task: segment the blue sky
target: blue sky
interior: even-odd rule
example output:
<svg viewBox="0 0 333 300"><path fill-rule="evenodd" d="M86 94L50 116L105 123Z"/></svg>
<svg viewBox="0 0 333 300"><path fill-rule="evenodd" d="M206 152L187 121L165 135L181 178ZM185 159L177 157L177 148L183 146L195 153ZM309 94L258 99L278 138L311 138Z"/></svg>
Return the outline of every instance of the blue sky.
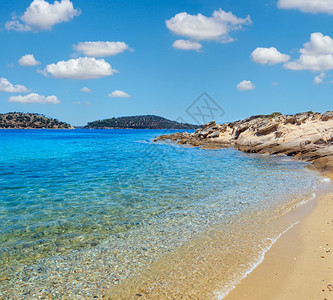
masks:
<svg viewBox="0 0 333 300"><path fill-rule="evenodd" d="M185 111L204 90L224 109L224 116L215 116L218 122L238 120L255 114L267 114L276 111L288 114L309 110L322 112L332 110L333 70L333 0L310 1L304 0L175 1L103 1L63 0L58 2L39 0L18 0L14 1L1 1L0 6L0 79L0 112L19 111L41 113L75 125L83 125L92 120L128 115L155 114L172 119L181 118L189 122L194 122Z"/></svg>

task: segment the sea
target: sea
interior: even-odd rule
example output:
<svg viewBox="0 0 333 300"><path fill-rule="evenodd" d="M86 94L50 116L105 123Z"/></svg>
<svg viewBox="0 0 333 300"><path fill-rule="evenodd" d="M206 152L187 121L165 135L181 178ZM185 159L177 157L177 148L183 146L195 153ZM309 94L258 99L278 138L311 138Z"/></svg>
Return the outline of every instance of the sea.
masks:
<svg viewBox="0 0 333 300"><path fill-rule="evenodd" d="M247 154L231 149L207 150L164 142L153 142L158 135L176 132L171 130L138 130L76 129L72 130L0 130L0 299L92 299L111 295L110 299L131 299L130 293L153 299L164 293L160 299L178 299L201 288L203 294L221 299L248 273L262 260L264 254L281 234L298 222L285 216L296 207L312 199L325 181L319 174L306 168L306 164L283 156L270 156ZM208 279L214 279L214 283L207 288Z"/></svg>

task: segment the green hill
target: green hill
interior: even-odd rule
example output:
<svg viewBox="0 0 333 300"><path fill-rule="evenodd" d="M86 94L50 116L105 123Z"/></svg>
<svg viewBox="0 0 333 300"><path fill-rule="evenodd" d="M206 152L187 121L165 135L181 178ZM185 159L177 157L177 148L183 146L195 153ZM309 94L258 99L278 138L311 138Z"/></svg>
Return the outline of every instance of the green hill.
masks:
<svg viewBox="0 0 333 300"><path fill-rule="evenodd" d="M140 116L133 116L114 118L95 121L89 123L83 128L96 129L104 129L108 128L117 129L196 129L202 126L200 126L172 121L162 117L153 115L144 115Z"/></svg>
<svg viewBox="0 0 333 300"><path fill-rule="evenodd" d="M72 129L73 127L67 123L61 122L55 119L46 117L46 116L34 113L28 113L12 112L10 113L0 114L0 129L40 129L44 128L49 129Z"/></svg>

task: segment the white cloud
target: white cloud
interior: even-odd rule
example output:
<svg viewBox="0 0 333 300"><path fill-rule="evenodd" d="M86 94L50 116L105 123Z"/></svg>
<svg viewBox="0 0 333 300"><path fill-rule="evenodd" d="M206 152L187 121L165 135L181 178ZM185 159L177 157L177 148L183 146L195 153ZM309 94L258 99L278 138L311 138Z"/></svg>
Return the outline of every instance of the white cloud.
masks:
<svg viewBox="0 0 333 300"><path fill-rule="evenodd" d="M15 19L18 18L14 15L12 20L7 22L5 26L7 30L26 31L34 31L51 30L54 25L64 22L68 22L76 16L80 15L80 10L74 8L73 3L69 0L53 1L55 3L51 4L44 0L34 0L26 10L23 15L19 17L20 21Z"/></svg>
<svg viewBox="0 0 333 300"><path fill-rule="evenodd" d="M316 85L322 83L324 78L325 78L326 74L324 73L322 73L320 74L314 78L313 84L314 83Z"/></svg>
<svg viewBox="0 0 333 300"><path fill-rule="evenodd" d="M59 62L47 65L44 71L40 72L48 73L57 78L74 79L79 79L81 80L98 78L112 75L118 71L112 68L110 64L103 59L98 59L86 57L79 57L81 58L71 59L67 61L59 61Z"/></svg>
<svg viewBox="0 0 333 300"><path fill-rule="evenodd" d="M91 103L87 101L83 103L79 101L77 102L73 102L73 104L78 105L90 105Z"/></svg>
<svg viewBox="0 0 333 300"><path fill-rule="evenodd" d="M297 60L291 61L285 64L284 67L288 69L297 70L327 71L333 69L333 39L329 36L324 36L321 32L311 33L310 41L304 44L304 48L300 49L299 51L301 55Z"/></svg>
<svg viewBox="0 0 333 300"><path fill-rule="evenodd" d="M286 9L298 9L303 12L318 13L324 13L333 14L333 0L279 0L277 4L279 8Z"/></svg>
<svg viewBox="0 0 333 300"><path fill-rule="evenodd" d="M56 104L60 103L59 99L55 96L54 95L45 97L46 96L42 96L35 93L32 93L24 96L20 95L16 96L12 96L9 98L9 102L24 103L32 103L51 104Z"/></svg>
<svg viewBox="0 0 333 300"><path fill-rule="evenodd" d="M279 84L279 82L272 82L273 87L274 86L278 86Z"/></svg>
<svg viewBox="0 0 333 300"><path fill-rule="evenodd" d="M124 42L113 42L105 41L107 42L98 41L96 42L81 42L76 45L73 45L73 47L76 51L81 52L85 55L88 56L97 57L101 57L112 56L123 52L127 50L133 50Z"/></svg>
<svg viewBox="0 0 333 300"><path fill-rule="evenodd" d="M284 63L288 61L290 58L290 56L285 54L280 53L275 47L265 48L258 47L251 53L251 57L254 62L262 64L267 64L272 65L284 62Z"/></svg>
<svg viewBox="0 0 333 300"><path fill-rule="evenodd" d="M20 85L14 85L11 83L5 78L0 78L0 92L18 93L26 93L30 91L30 90L25 87L26 86Z"/></svg>
<svg viewBox="0 0 333 300"><path fill-rule="evenodd" d="M244 91L251 90L255 88L255 86L252 82L247 80L244 80L237 85L237 89L240 91Z"/></svg>
<svg viewBox="0 0 333 300"><path fill-rule="evenodd" d="M173 47L177 49L186 50L192 50L199 51L202 47L202 45L200 43L192 41L186 40L180 39L182 40L177 40L173 43Z"/></svg>
<svg viewBox="0 0 333 300"><path fill-rule="evenodd" d="M80 91L83 92L88 93L92 92L90 91L92 90L87 87L82 87Z"/></svg>
<svg viewBox="0 0 333 300"><path fill-rule="evenodd" d="M118 98L130 98L131 96L125 92L124 91L116 90L114 91L113 92L108 94L109 97Z"/></svg>
<svg viewBox="0 0 333 300"><path fill-rule="evenodd" d="M248 25L252 23L249 15L243 19L237 17L230 12L226 12L221 9L214 11L212 17L207 17L201 14L191 15L185 12L179 13L174 16L170 20L166 20L166 27L172 32L177 35L184 36L195 41L206 40L216 40L222 42L230 42L234 40L228 35L232 31L241 29L244 25Z"/></svg>
<svg viewBox="0 0 333 300"><path fill-rule="evenodd" d="M40 62L38 62L35 58L33 54L29 54L22 56L18 61L21 66L35 66L40 64Z"/></svg>
<svg viewBox="0 0 333 300"><path fill-rule="evenodd" d="M25 25L21 23L17 20L13 20L5 23L5 28L10 31L10 30L19 31L17 32L22 32L31 31L32 29L32 27L27 25Z"/></svg>

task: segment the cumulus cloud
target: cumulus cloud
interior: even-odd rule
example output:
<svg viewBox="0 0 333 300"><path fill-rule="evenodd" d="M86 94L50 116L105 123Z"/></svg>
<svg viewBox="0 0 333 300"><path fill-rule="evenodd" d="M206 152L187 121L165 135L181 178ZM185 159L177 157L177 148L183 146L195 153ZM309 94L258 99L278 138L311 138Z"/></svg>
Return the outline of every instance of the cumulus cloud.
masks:
<svg viewBox="0 0 333 300"><path fill-rule="evenodd" d="M34 31L51 30L54 25L64 22L68 22L76 16L80 15L80 10L74 8L73 3L69 0L53 1L55 3L51 4L44 0L34 0L19 19L14 15L12 20L7 22L5 26L7 30L26 31Z"/></svg>
<svg viewBox="0 0 333 300"><path fill-rule="evenodd" d="M265 48L258 47L251 53L251 57L254 62L262 64L267 64L272 65L280 63L285 63L290 60L290 56L285 54L280 53L275 47Z"/></svg>
<svg viewBox="0 0 333 300"><path fill-rule="evenodd" d="M288 69L295 70L304 70L321 71L325 71L333 69L333 39L329 36L324 36L321 32L311 33L310 41L304 44L304 48L300 49L299 51L301 55L297 60L291 61L285 64L284 67Z"/></svg>
<svg viewBox="0 0 333 300"><path fill-rule="evenodd" d="M241 81L237 86L237 89L240 91L244 91L251 90L255 88L255 86L252 82L247 80L245 80Z"/></svg>
<svg viewBox="0 0 333 300"><path fill-rule="evenodd" d="M25 25L21 23L17 20L13 20L5 23L5 27L8 31L12 30L20 32L32 31L32 27L27 25Z"/></svg>
<svg viewBox="0 0 333 300"><path fill-rule="evenodd" d="M24 95L25 96L20 95L16 96L12 96L9 98L9 102L24 103L32 103L51 104L56 104L60 103L60 100L55 96L54 95L45 97L46 96L42 96L35 93L30 93L32 94Z"/></svg>
<svg viewBox="0 0 333 300"><path fill-rule="evenodd" d="M58 78L73 79L79 79L81 80L98 78L112 75L118 71L112 68L112 66L103 59L98 59L87 57L79 57L81 58L71 59L67 61L59 61L59 62L47 65L45 69L42 73L50 74L54 77Z"/></svg>
<svg viewBox="0 0 333 300"><path fill-rule="evenodd" d="M177 49L186 50L192 50L199 51L202 47L202 45L200 43L188 40L186 40L180 39L182 40L177 40L173 43L173 47Z"/></svg>
<svg viewBox="0 0 333 300"><path fill-rule="evenodd" d="M85 55L87 56L98 57L103 57L112 56L123 52L127 50L133 50L124 42L116 42L104 41L106 42L100 41L96 41L98 42L81 42L76 45L73 45L73 47L76 51L81 52Z"/></svg>
<svg viewBox="0 0 333 300"><path fill-rule="evenodd" d="M92 90L87 87L82 87L81 90L81 92L90 93L91 91Z"/></svg>
<svg viewBox="0 0 333 300"><path fill-rule="evenodd" d="M38 62L35 58L33 54L29 54L22 56L18 61L21 66L35 66L40 64L40 62Z"/></svg>
<svg viewBox="0 0 333 300"><path fill-rule="evenodd" d="M30 91L30 90L25 87L26 86L20 85L14 85L11 83L5 78L0 78L0 92L18 93L26 93Z"/></svg>
<svg viewBox="0 0 333 300"><path fill-rule="evenodd" d="M326 74L324 73L322 73L320 74L314 78L314 81L313 81L315 85L322 83L324 78L326 77Z"/></svg>
<svg viewBox="0 0 333 300"><path fill-rule="evenodd" d="M216 40L222 42L231 42L234 40L228 35L232 31L239 30L244 26L252 23L250 17L242 18L238 18L231 12L226 12L221 9L214 11L211 17L207 17L201 14L192 15L185 12L179 13L170 19L165 21L167 28L173 33L180 36L184 36L194 41L207 40Z"/></svg>
<svg viewBox="0 0 333 300"><path fill-rule="evenodd" d="M277 4L279 8L284 9L298 9L303 12L318 13L324 13L333 14L333 0L279 0Z"/></svg>
<svg viewBox="0 0 333 300"><path fill-rule="evenodd" d="M119 90L117 90L113 91L114 92L108 94L109 97L116 98L130 98L131 96L127 93L123 91Z"/></svg>

